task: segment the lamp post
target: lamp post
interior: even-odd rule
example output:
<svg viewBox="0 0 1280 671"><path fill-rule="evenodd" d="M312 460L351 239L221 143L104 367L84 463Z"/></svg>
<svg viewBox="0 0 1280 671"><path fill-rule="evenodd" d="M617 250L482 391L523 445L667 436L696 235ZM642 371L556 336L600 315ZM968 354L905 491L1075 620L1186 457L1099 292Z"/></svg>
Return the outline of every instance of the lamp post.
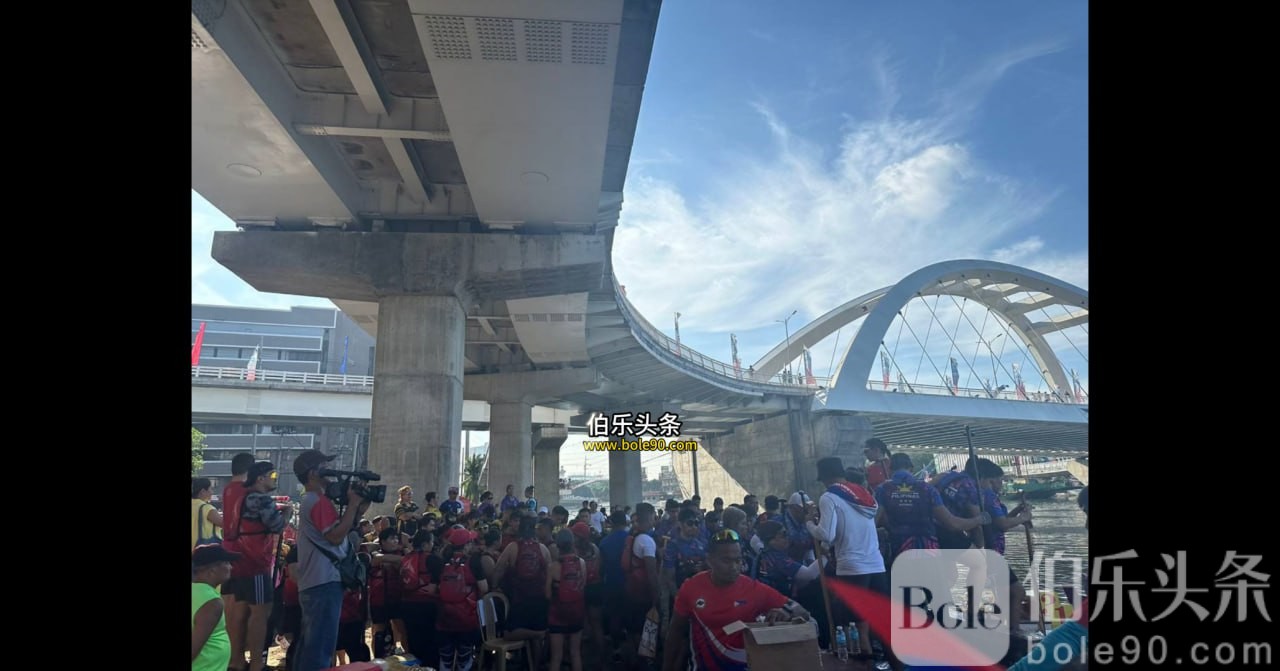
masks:
<svg viewBox="0 0 1280 671"><path fill-rule="evenodd" d="M784 324L784 331L786 338L786 349L789 355L789 349L790 345L789 340L789 319L793 317L797 314L798 310L793 310L793 312L785 318L781 320L774 320ZM792 360L788 359L785 366L788 378L790 377L791 369L790 365L791 361Z"/></svg>

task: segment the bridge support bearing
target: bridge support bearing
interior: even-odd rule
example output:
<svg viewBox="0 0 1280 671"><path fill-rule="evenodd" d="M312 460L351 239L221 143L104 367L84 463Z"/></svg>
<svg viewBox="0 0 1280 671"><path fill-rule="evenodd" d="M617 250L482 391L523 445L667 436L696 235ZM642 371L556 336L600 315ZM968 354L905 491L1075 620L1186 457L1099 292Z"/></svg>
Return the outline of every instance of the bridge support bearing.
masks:
<svg viewBox="0 0 1280 671"><path fill-rule="evenodd" d="M376 359L377 378L373 394L369 468L382 475L391 492L384 507L388 513L395 502L393 491L401 485L410 484L415 490L445 492L450 484L455 484L459 466L463 389L463 351L465 332L465 313L458 296L397 295L380 298Z"/></svg>
<svg viewBox="0 0 1280 671"><path fill-rule="evenodd" d="M511 484L515 486L515 495L523 501L524 488L532 484L536 487L535 495L540 502L548 493L534 483L531 420L532 405L525 402L493 401L490 406L489 487L499 500L504 494L506 485Z"/></svg>
<svg viewBox="0 0 1280 671"><path fill-rule="evenodd" d="M608 452L610 512L616 507L631 506L634 512L635 505L643 500L643 489L641 459L641 451L621 451L616 449ZM617 444L624 439L630 442L638 440L636 436L612 437L610 441Z"/></svg>
<svg viewBox="0 0 1280 671"><path fill-rule="evenodd" d="M567 426L543 426L533 432L533 476L538 499L540 506L546 505L549 509L559 504L560 448L567 439ZM571 519L576 510L571 512Z"/></svg>

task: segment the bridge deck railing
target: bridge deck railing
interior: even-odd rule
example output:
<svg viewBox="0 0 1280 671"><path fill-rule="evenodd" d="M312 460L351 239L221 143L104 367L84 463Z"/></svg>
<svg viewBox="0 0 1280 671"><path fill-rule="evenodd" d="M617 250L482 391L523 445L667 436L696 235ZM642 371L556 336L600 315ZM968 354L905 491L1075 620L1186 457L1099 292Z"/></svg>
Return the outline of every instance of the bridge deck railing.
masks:
<svg viewBox="0 0 1280 671"><path fill-rule="evenodd" d="M251 373L247 369L239 368L192 366L192 378L255 381L300 384L331 385L372 389L375 377L359 375L341 375L258 369Z"/></svg>
<svg viewBox="0 0 1280 671"><path fill-rule="evenodd" d="M1016 390L1008 389L989 390L982 387L960 387L954 390L950 386L901 383L888 383L887 388L882 379L870 379L867 384L867 390L888 393L907 393L974 398L984 398L1031 402L1044 402L1088 406L1087 396L1079 402L1071 395L1048 392L1026 391L1021 399Z"/></svg>
<svg viewBox="0 0 1280 671"><path fill-rule="evenodd" d="M671 354L682 367L700 368L718 375L749 383L789 389L818 389L828 386L830 379L791 374L790 378L783 372L767 377L736 365L714 359L692 349L654 327L631 305L614 278L614 289L618 304L633 334L644 340L650 345Z"/></svg>

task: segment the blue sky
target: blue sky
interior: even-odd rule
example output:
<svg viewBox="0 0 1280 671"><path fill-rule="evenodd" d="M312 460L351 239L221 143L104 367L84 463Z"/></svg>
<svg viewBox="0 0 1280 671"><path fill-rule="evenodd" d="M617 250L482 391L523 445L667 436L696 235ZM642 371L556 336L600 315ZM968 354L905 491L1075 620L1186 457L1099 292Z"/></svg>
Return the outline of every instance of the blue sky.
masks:
<svg viewBox="0 0 1280 671"><path fill-rule="evenodd" d="M731 2L665 2L659 22L614 249L616 272L630 299L651 322L669 333L678 310L683 343L727 362L730 333L736 333L744 367L784 338L781 319L796 309L791 331L857 295L894 282L923 265L952 258L986 258L1022 265L1088 289L1088 52L1087 3L1020 3ZM258 293L209 259L211 232L234 226L193 192L192 301L267 306L330 305L325 300ZM1049 339L1068 368L1078 369L1087 386L1088 330L1077 328ZM896 357L904 369L923 368L921 383L934 383L921 349L944 361L948 345L934 341L907 344ZM952 335L961 351L994 341L999 331L960 328ZM833 337L812 350L817 375L827 375L835 346ZM939 323L960 323L958 307L937 305ZM973 355L975 372L993 363ZM851 326L840 333L842 349L854 332ZM1012 359L1000 356L997 367L1007 371Z"/></svg>

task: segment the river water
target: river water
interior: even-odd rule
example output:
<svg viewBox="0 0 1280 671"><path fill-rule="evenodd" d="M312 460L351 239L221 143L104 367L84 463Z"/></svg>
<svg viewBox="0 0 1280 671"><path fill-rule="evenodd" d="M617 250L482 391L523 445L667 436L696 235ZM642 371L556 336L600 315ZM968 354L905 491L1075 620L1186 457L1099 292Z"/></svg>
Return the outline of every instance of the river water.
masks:
<svg viewBox="0 0 1280 671"><path fill-rule="evenodd" d="M1029 502L1033 509L1031 537L1035 552L1050 557L1060 550L1067 559L1078 559L1083 562L1082 566L1087 569L1088 559L1088 539L1085 527L1086 517L1075 501L1075 491L1069 499L1055 499ZM1030 564L1026 532L1020 527L1006 532L1006 560L1019 577L1025 577ZM1005 502L1012 507L1017 502Z"/></svg>

